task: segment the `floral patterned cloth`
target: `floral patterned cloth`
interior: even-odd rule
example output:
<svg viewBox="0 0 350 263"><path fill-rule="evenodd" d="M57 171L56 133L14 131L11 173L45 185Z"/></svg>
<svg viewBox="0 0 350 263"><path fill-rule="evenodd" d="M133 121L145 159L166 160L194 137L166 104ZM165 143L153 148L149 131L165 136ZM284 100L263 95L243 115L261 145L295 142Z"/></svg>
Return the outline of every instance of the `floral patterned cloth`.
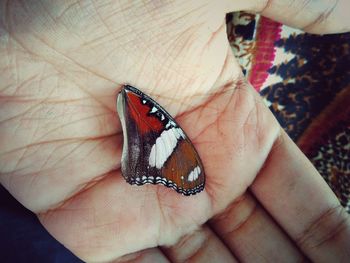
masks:
<svg viewBox="0 0 350 263"><path fill-rule="evenodd" d="M285 130L298 145L318 170L326 181L337 195L342 205L350 212L350 69L350 34L325 35L321 36L308 34L296 29L291 28L261 16L242 12L229 15L227 20L229 40L233 50L246 76L250 82L261 95L268 106Z"/></svg>

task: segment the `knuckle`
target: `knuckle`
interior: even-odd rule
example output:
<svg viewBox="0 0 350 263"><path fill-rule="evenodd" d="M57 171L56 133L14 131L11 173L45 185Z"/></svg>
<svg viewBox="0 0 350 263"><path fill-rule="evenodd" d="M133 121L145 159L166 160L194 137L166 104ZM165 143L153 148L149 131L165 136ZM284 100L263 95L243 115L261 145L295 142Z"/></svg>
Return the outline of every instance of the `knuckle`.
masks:
<svg viewBox="0 0 350 263"><path fill-rule="evenodd" d="M220 229L219 232L223 232L223 236L232 236L232 234L242 229L250 222L255 219L255 216L259 208L253 198L249 194L244 194L233 202L221 213L216 216L211 222L216 225L220 225Z"/></svg>
<svg viewBox="0 0 350 263"><path fill-rule="evenodd" d="M342 233L344 229L349 228L350 222L347 214L344 208L340 206L336 206L329 209L315 218L309 225L299 236L296 240L297 244L302 248L307 249L320 249L330 243L335 242L338 238L338 236Z"/></svg>
<svg viewBox="0 0 350 263"><path fill-rule="evenodd" d="M313 1L308 0L307 2L307 6L313 4L312 8L315 9L318 14L318 15L303 27L302 30L309 32L321 32L323 31L319 29L323 27L323 26L328 20L329 18L334 12L338 4L338 0L334 0L330 1L329 0L325 1L321 1L322 3L316 6L314 5Z"/></svg>
<svg viewBox="0 0 350 263"><path fill-rule="evenodd" d="M170 254L178 253L176 254L178 255L171 255L176 258L177 258L177 260L181 262L190 261L195 261L196 258L200 253L208 244L210 237L210 232L208 228L203 228L188 234L182 237L178 242L178 243L171 248Z"/></svg>

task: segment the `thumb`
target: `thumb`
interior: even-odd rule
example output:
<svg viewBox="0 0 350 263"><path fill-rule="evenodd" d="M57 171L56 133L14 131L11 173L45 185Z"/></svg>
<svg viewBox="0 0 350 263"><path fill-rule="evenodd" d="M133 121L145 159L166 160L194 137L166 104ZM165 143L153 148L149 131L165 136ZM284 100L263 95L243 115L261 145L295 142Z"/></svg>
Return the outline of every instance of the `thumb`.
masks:
<svg viewBox="0 0 350 263"><path fill-rule="evenodd" d="M350 2L347 0L322 0L316 1L294 0L250 0L240 1L228 0L228 6L229 12L244 10L250 12L257 13L292 27L298 28L310 33L322 34L333 33L338 33L350 31L350 21L348 18L348 13L350 9Z"/></svg>

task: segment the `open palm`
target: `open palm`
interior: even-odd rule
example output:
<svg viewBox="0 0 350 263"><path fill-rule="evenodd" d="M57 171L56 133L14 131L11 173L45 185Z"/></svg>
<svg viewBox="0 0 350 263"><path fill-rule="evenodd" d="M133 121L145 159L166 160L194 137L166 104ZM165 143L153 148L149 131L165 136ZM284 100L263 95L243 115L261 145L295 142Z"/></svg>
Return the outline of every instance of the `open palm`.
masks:
<svg viewBox="0 0 350 263"><path fill-rule="evenodd" d="M124 255L151 247L170 246L162 251L176 261L176 244L181 237L203 232L210 236L215 236L204 223L211 219L211 227L220 232L221 225L234 205L256 203L247 190L264 165L271 150L284 135L277 123L255 93L244 80L232 55L226 38L225 13L229 11L226 4L190 2L165 4L156 2L133 4L110 1L81 1L74 4L51 1L20 4L14 1L1 11L6 19L3 29L11 43L6 59L1 61L3 82L1 88L1 183L25 206L38 214L40 220L52 235L81 258L90 261L103 261L117 259ZM123 83L132 84L153 97L173 115L193 142L203 162L207 178L205 191L189 198L161 185L131 186L121 177L120 168L123 135L116 111L116 96ZM299 250L265 212L258 210L259 220L266 223L288 255L298 258L303 257ZM232 230L242 219L231 220ZM332 197L327 205L336 204L336 199ZM283 156L272 159L277 164ZM242 207L237 210L244 214Z"/></svg>

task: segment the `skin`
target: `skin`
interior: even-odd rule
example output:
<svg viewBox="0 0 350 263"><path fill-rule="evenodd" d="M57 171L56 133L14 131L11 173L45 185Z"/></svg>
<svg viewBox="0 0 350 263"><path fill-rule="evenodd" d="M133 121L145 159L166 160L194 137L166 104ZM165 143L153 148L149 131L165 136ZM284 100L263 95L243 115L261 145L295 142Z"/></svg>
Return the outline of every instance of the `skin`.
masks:
<svg viewBox="0 0 350 263"><path fill-rule="evenodd" d="M133 3L118 1L34 1L2 1L0 5L0 101L0 182L17 200L36 214L46 229L59 241L80 258L89 262L184 262L233 262L237 261L258 262L294 262L310 259L317 262L344 262L349 258L350 220L334 195L311 164L284 132L256 93L243 77L240 68L232 54L226 37L225 14L232 11L250 10L313 33L330 33L347 31L350 27L346 14L349 1L194 1L137 1ZM129 83L141 89L163 105L176 119L192 140L202 159L207 178L205 191L192 197L185 197L166 187L150 185L140 187L127 185L120 174L120 161L122 146L122 132L116 112L115 98L123 83Z"/></svg>

